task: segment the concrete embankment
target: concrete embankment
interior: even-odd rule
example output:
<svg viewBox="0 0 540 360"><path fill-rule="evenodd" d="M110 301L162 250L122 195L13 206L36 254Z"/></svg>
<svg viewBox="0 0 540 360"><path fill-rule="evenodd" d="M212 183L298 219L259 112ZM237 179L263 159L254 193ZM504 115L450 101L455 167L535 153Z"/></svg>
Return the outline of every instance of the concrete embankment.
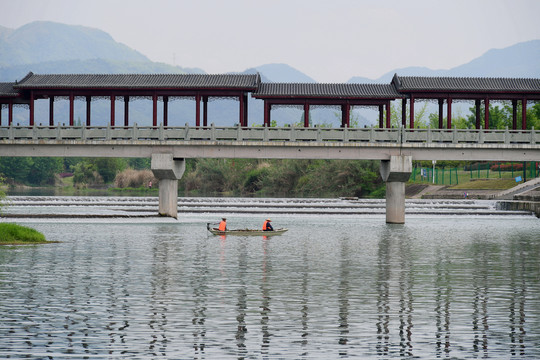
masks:
<svg viewBox="0 0 540 360"><path fill-rule="evenodd" d="M512 210L510 211L521 210L530 211L540 218L540 192L536 191L535 190L534 194L518 195L514 197L514 200L503 200L497 202L497 208L501 210Z"/></svg>

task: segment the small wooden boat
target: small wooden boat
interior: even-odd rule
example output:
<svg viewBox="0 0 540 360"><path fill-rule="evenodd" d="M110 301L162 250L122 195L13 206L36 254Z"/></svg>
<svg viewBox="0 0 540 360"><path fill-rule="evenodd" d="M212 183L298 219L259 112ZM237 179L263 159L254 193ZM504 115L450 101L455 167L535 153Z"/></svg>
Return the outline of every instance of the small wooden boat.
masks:
<svg viewBox="0 0 540 360"><path fill-rule="evenodd" d="M254 229L234 229L223 231L221 231L217 228L212 228L208 222L207 225L207 229L214 235L226 235L249 236L255 235L262 236L269 236L280 235L289 230L285 228L275 229L271 231L267 231Z"/></svg>

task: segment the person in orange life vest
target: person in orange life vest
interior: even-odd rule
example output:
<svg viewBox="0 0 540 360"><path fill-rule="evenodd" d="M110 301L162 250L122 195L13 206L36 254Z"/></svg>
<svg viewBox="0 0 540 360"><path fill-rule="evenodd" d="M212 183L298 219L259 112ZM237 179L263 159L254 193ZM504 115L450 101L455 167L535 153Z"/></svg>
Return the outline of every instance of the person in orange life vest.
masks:
<svg viewBox="0 0 540 360"><path fill-rule="evenodd" d="M225 231L227 230L226 223L226 218L222 218L222 221L220 222L218 230L221 231Z"/></svg>
<svg viewBox="0 0 540 360"><path fill-rule="evenodd" d="M271 224L270 225L271 220L270 219L266 219L266 221L264 222L262 230L265 231L273 231L273 228Z"/></svg>

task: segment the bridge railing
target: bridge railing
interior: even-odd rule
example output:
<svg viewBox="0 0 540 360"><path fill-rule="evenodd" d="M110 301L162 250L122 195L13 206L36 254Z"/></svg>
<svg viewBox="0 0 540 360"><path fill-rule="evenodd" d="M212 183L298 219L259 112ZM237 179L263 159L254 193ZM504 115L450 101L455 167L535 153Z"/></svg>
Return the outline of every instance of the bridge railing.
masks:
<svg viewBox="0 0 540 360"><path fill-rule="evenodd" d="M0 127L0 140L51 140L64 141L75 140L98 141L126 140L131 141L189 141L193 140L212 141L274 141L297 142L307 141L320 142L371 142L394 143L435 143L458 144L468 143L483 144L535 144L540 141L540 130L529 130L438 129L368 128L276 127L222 127L213 125L204 127L192 127L187 125L183 127L142 127L135 124L129 127L119 126L66 126L62 125L52 126L21 126L13 125Z"/></svg>

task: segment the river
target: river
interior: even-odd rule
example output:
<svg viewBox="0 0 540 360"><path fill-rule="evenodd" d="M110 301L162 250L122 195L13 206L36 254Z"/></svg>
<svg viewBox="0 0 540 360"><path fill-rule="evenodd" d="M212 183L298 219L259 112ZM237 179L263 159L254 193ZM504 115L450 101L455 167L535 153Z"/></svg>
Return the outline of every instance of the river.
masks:
<svg viewBox="0 0 540 360"><path fill-rule="evenodd" d="M29 197L10 197L11 204L3 213L14 216L0 221L12 221L38 229L57 244L0 247L0 353L7 358L63 358L262 359L377 359L400 358L507 359L540 358L540 220L528 214L497 211L489 201L453 201L409 202L405 225L386 225L380 201L355 201L315 199L181 199L179 220L155 217L155 198ZM260 227L265 217L271 215L274 227L288 227L286 234L273 237L212 236L206 229L207 222L214 222L227 215L229 228Z"/></svg>

